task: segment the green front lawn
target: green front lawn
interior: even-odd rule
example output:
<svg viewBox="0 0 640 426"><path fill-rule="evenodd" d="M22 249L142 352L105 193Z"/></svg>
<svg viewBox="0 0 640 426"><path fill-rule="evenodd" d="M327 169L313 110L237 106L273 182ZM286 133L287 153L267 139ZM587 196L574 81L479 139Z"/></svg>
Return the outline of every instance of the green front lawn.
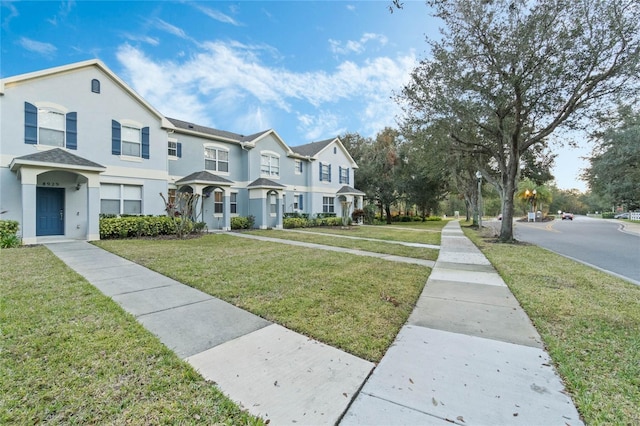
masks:
<svg viewBox="0 0 640 426"><path fill-rule="evenodd" d="M305 231L259 230L250 230L250 234L274 238L305 242L372 252L435 261L439 253L438 249L418 247L412 247L379 241L357 240L332 236L333 233L324 232L328 235L317 235L315 227ZM352 237L351 230L346 230L341 235ZM372 237L363 237L359 234L358 238L374 238Z"/></svg>
<svg viewBox="0 0 640 426"><path fill-rule="evenodd" d="M1 250L0 259L0 424L212 424L262 424L262 422L242 411L222 394L213 384L206 381L114 302L67 267L44 246Z"/></svg>
<svg viewBox="0 0 640 426"><path fill-rule="evenodd" d="M352 236L357 237L396 241L410 242L437 245L441 244L440 243L441 230L449 221L430 221L428 222L398 222L391 225L361 226L352 226L347 229L319 227L315 228L304 228L303 230L314 232Z"/></svg>
<svg viewBox="0 0 640 426"><path fill-rule="evenodd" d="M414 265L402 264L359 256L269 242L250 240L223 234L211 234L195 239L179 240L106 240L95 243L101 247L288 328L371 361L379 361L412 311L430 272L429 268Z"/></svg>

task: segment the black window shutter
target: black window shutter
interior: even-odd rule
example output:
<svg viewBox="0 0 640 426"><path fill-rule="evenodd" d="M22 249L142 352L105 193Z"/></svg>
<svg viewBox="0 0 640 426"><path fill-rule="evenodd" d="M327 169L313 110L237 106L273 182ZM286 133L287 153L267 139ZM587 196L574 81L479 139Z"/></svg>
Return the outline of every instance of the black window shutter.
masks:
<svg viewBox="0 0 640 426"><path fill-rule="evenodd" d="M121 126L118 121L112 120L112 155L121 155Z"/></svg>
<svg viewBox="0 0 640 426"><path fill-rule="evenodd" d="M303 210L303 194L300 194L299 197L299 210Z"/></svg>
<svg viewBox="0 0 640 426"><path fill-rule="evenodd" d="M323 179L323 165L321 161L319 164L319 178L321 182Z"/></svg>
<svg viewBox="0 0 640 426"><path fill-rule="evenodd" d="M178 142L177 145L177 157L180 158L181 158L182 154L182 147L181 143Z"/></svg>
<svg viewBox="0 0 640 426"><path fill-rule="evenodd" d="M77 112L71 112L66 115L66 147L69 149L77 150Z"/></svg>
<svg viewBox="0 0 640 426"><path fill-rule="evenodd" d="M25 102L25 144L37 144L37 133L38 128L37 121L37 108L35 105Z"/></svg>
<svg viewBox="0 0 640 426"><path fill-rule="evenodd" d="M145 127L143 128L142 129L142 158L146 159L150 159L150 154L149 127Z"/></svg>
<svg viewBox="0 0 640 426"><path fill-rule="evenodd" d="M328 173L329 177L328 178L328 182L331 182L331 164L329 164L328 167Z"/></svg>

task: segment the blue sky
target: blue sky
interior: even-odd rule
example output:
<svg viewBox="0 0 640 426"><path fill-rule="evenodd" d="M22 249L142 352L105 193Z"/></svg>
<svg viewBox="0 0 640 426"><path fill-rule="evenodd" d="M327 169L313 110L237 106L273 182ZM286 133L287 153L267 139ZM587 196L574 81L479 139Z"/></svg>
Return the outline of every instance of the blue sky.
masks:
<svg viewBox="0 0 640 426"><path fill-rule="evenodd" d="M437 37L439 24L431 17L425 2L404 0L404 9L389 13L390 1L378 1L122 1L2 1L1 26L0 76L6 77L94 58L101 60L164 115L236 133L248 134L272 128L291 146L334 137L348 131L372 137L385 126L394 126L400 110L391 98L408 81L409 73L429 52L424 36ZM577 157L589 151L563 150L555 171L558 187L584 189L584 183L574 179L584 165Z"/></svg>

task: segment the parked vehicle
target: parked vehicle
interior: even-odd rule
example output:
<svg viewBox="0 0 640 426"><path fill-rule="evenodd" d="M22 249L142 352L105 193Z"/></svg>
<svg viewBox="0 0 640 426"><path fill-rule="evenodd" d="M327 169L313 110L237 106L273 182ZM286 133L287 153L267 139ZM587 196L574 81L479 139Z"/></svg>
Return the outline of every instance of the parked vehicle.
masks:
<svg viewBox="0 0 640 426"><path fill-rule="evenodd" d="M617 214L613 217L616 219L628 219L630 218L630 214L631 213L628 212L624 213Z"/></svg>
<svg viewBox="0 0 640 426"><path fill-rule="evenodd" d="M562 220L566 220L565 219L569 220L573 220L574 216L572 213L567 212L563 212L561 216Z"/></svg>

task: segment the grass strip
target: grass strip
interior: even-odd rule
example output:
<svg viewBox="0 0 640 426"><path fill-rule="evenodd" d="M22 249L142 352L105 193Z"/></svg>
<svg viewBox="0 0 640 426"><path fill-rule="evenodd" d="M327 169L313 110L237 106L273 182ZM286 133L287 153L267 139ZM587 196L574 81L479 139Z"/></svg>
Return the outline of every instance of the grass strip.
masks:
<svg viewBox="0 0 640 426"><path fill-rule="evenodd" d="M337 238L332 235L343 235L352 237L348 230L343 233L333 233L330 235L318 235L309 231L299 231L263 230L251 230L250 234L274 238L305 242L364 251L428 260L436 260L440 250L430 248L418 247L411 247L379 241L355 240L348 238ZM372 238L370 237L363 237L359 236L359 238Z"/></svg>
<svg viewBox="0 0 640 426"><path fill-rule="evenodd" d="M0 257L0 424L214 424L264 424L243 411L161 343L115 303L66 266L44 246L2 250Z"/></svg>
<svg viewBox="0 0 640 426"><path fill-rule="evenodd" d="M336 234L356 237L377 239L382 240L401 241L428 244L439 245L441 240L441 231L448 221L431 221L429 222L419 222L395 223L392 225L376 225L354 226L344 229L340 227L319 227L300 229L310 231L331 234Z"/></svg>
<svg viewBox="0 0 640 426"><path fill-rule="evenodd" d="M463 228L465 232L483 252L496 268L531 319L541 336L579 411L587 424L640 424L640 287L533 245L520 244L500 244L479 236L475 231Z"/></svg>
<svg viewBox="0 0 640 426"><path fill-rule="evenodd" d="M376 362L381 359L412 311L430 272L429 268L282 244L244 239L222 234L217 234L189 240L116 240L95 242L101 247L283 326L368 360Z"/></svg>

